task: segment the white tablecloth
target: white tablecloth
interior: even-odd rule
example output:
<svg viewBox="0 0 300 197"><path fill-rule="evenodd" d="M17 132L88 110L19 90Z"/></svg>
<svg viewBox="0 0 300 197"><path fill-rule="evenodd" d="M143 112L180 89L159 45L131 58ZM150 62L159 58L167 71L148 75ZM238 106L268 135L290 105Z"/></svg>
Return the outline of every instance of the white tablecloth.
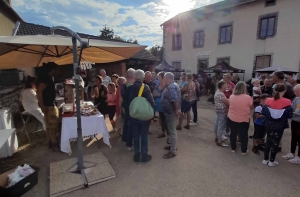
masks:
<svg viewBox="0 0 300 197"><path fill-rule="evenodd" d="M15 129L3 129L5 130L0 130L0 158L3 158L8 157L13 155L13 153L17 151L18 146L18 142L17 137L15 131Z"/></svg>
<svg viewBox="0 0 300 197"><path fill-rule="evenodd" d="M110 144L109 139L109 135L103 115L99 114L100 115L86 116L81 116L82 128L82 134L83 138L88 138L93 137L98 134L102 134L103 139L104 143L111 147ZM70 141L77 139L77 118L75 117L63 117L62 121L61 142L61 151L67 153L71 154L72 152L70 145Z"/></svg>

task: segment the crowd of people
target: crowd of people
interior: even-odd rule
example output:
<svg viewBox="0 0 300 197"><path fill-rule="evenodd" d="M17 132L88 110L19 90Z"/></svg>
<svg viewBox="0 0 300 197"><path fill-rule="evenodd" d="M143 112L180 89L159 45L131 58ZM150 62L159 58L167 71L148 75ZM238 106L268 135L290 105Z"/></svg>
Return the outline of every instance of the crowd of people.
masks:
<svg viewBox="0 0 300 197"><path fill-rule="evenodd" d="M266 76L261 79L253 78L248 86L243 80L235 84L231 82L231 73L224 74L223 79L217 83L218 89L214 95L216 115L217 115L215 127L215 141L218 146L223 147L229 146L225 142L226 138L224 134L230 132L230 144L232 152L236 153L238 142L241 146L241 154L246 155L249 153L248 148L248 133L250 122L251 111L253 108L254 135L249 137L253 139L252 153L260 156L260 151L264 151L264 157L262 163L271 167L277 166L279 163L275 160L277 152L281 151L281 141L285 129L289 128L289 124L288 120L291 119L291 129L292 133L290 153L286 154L283 158L294 164L300 164L300 85L290 76L279 71L275 71L271 76ZM298 157L295 153L298 144ZM229 125L229 131L225 128Z"/></svg>
<svg viewBox="0 0 300 197"><path fill-rule="evenodd" d="M294 164L300 164L300 85L291 77L281 72L274 72L271 76L254 79L247 83L240 81L237 75L228 73L224 74L222 79L217 82L217 76L209 76L203 81L198 75L189 73L182 73L179 81L175 82L173 72L161 72L157 73L129 68L124 77L115 74L109 77L103 69L94 77L92 89L88 91L86 72L81 72L81 77L85 91L85 98L92 98L100 113L109 118L114 129L121 137L126 146L128 151L134 151L133 161L137 163L148 163L152 158L148 151L148 137L150 124L158 120L161 130L157 138L167 138L166 145L163 149L167 151L163 156L166 160L177 156L177 130L188 129L198 123L197 103L203 93L209 93L214 95L216 118L214 131L216 145L222 147L228 147L226 135L230 137L230 145L232 152L237 152L237 144L241 144L241 154L248 155L248 139L253 138L252 152L260 156L260 151L264 151L264 158L262 163L271 166L277 166L279 162L275 160L277 152L281 150L281 140L284 130L290 126L287 120L291 119L292 136L290 153L286 154L283 158ZM43 125L49 140L49 148L55 151L59 150L58 120L59 115L55 99L56 94L53 79L56 64L47 62L44 66L43 76L37 79L33 77L28 77L22 96L22 102L25 110L37 118ZM142 120L130 117L130 104L140 94L147 100L154 111L152 120ZM250 121L250 116L253 116L254 132L253 136L248 136ZM210 83L215 83L216 91L211 91ZM294 153L299 145L298 156ZM143 84L142 93L140 91Z"/></svg>

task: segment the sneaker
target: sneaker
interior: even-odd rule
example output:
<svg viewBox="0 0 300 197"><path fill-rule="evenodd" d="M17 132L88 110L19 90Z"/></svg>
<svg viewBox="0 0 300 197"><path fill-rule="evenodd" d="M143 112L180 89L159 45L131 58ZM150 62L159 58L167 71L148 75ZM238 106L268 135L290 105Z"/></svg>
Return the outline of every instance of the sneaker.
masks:
<svg viewBox="0 0 300 197"><path fill-rule="evenodd" d="M262 163L264 165L266 165L270 162L267 160L263 160Z"/></svg>
<svg viewBox="0 0 300 197"><path fill-rule="evenodd" d="M138 155L134 155L133 159L136 164L140 163L140 154L136 154Z"/></svg>
<svg viewBox="0 0 300 197"><path fill-rule="evenodd" d="M152 158L151 154L150 156L149 154L146 161L141 161L142 164L145 164L149 162Z"/></svg>
<svg viewBox="0 0 300 197"><path fill-rule="evenodd" d="M300 165L300 157L297 156L292 159L288 160L290 163Z"/></svg>
<svg viewBox="0 0 300 197"><path fill-rule="evenodd" d="M227 140L227 138L223 133L222 136L222 140Z"/></svg>
<svg viewBox="0 0 300 197"><path fill-rule="evenodd" d="M245 156L249 154L249 150L245 151L247 152L242 153L243 156Z"/></svg>
<svg viewBox="0 0 300 197"><path fill-rule="evenodd" d="M194 126L198 124L194 122L190 122L189 124L190 126Z"/></svg>
<svg viewBox="0 0 300 197"><path fill-rule="evenodd" d="M270 167L275 167L279 165L280 164L276 161L272 162L269 162L268 165Z"/></svg>
<svg viewBox="0 0 300 197"><path fill-rule="evenodd" d="M291 153L286 154L288 155L282 156L282 159L289 160L294 158L295 156Z"/></svg>

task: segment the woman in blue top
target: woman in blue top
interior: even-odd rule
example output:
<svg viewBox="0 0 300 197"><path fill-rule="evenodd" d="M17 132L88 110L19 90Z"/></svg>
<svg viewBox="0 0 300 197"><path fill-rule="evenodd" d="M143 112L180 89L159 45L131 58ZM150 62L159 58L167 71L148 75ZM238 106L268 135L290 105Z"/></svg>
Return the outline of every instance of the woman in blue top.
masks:
<svg viewBox="0 0 300 197"><path fill-rule="evenodd" d="M166 118L163 111L162 112L161 101L162 94L165 88L165 84L163 80L165 72L159 72L158 75L158 80L159 82L154 89L153 94L154 99L156 106L156 111L159 112L159 116L161 124L162 132L163 133L159 135L158 138L161 138L166 137L166 131L168 135L168 132L166 120Z"/></svg>

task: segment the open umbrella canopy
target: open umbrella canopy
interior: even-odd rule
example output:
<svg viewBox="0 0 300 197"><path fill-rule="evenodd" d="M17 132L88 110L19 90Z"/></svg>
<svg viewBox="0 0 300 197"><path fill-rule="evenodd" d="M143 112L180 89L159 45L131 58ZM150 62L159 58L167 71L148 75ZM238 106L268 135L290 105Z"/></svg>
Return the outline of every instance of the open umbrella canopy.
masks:
<svg viewBox="0 0 300 197"><path fill-rule="evenodd" d="M299 73L296 71L291 71L290 69L286 69L279 66L273 66L269 67L261 69L256 70L256 72L263 73L272 73L276 71L281 71L285 73Z"/></svg>
<svg viewBox="0 0 300 197"><path fill-rule="evenodd" d="M35 67L42 66L43 62L54 62L59 65L71 64L73 63L72 48L72 39L69 37L54 35L35 35L31 36L0 36L0 69L5 69L29 67ZM118 61L130 58L146 47L144 46L133 44L118 42L98 40L89 39L89 47L84 49L82 53L82 60L85 61L97 63L106 63ZM78 46L78 52L81 49ZM87 39L83 39L81 40L87 41ZM77 46L81 45L77 42Z"/></svg>

